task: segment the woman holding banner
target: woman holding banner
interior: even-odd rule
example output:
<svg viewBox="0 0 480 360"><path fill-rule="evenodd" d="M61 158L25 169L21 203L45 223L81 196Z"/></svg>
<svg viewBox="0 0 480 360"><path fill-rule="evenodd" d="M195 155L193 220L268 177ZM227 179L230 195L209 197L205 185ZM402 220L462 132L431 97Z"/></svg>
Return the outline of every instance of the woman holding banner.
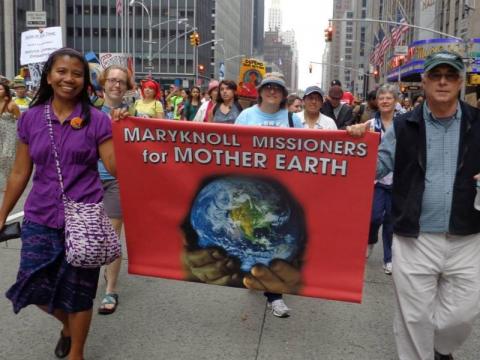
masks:
<svg viewBox="0 0 480 360"><path fill-rule="evenodd" d="M104 93L104 102L100 110L108 115L115 109L128 109L128 105L124 100L124 96L127 91L134 88L134 83L130 72L127 68L117 65L111 65L102 72L99 78L99 82L103 89ZM108 172L102 160L98 161L98 168L104 191L104 203L106 212L110 219L115 230L120 238L123 222L123 217L120 202L120 198L119 187L117 179ZM97 313L104 315L108 315L114 313L118 304L117 282L120 270L122 258L121 257L105 267L106 290ZM130 115L134 115L134 110L130 109Z"/></svg>
<svg viewBox="0 0 480 360"><path fill-rule="evenodd" d="M42 310L54 316L63 326L54 353L59 358L67 357L71 360L82 360L91 321L93 302L98 284L99 268L74 267L65 260L65 217L58 171L61 167L65 194L74 201L91 204L101 202L103 192L96 164L100 157L109 173L116 174L113 148L111 122L107 115L92 107L89 99L87 90L90 85L89 66L81 53L69 48L62 48L52 53L44 66L39 90L32 101L30 109L23 114L19 121L18 132L17 154L0 211L0 229L4 227L8 215L18 201L29 181L35 167L33 185L24 207L24 219L21 232L22 246L20 265L16 282L5 295L11 300L15 314L28 305L36 305ZM59 162L54 161L52 142L58 148Z"/></svg>
<svg viewBox="0 0 480 360"><path fill-rule="evenodd" d="M392 255L393 221L391 213L392 207L392 193L393 173L390 173L381 179L375 181L373 203L367 254L367 258L374 246L378 241L378 233L381 225L382 229L383 250L384 254L383 259L384 263L383 267L385 274L392 275ZM378 111L374 118L370 119L369 123L371 130L380 133L382 137L386 130L392 126L396 114L395 110L395 106L398 100L398 93L395 86L388 84L383 84L377 91L376 96L378 107Z"/></svg>

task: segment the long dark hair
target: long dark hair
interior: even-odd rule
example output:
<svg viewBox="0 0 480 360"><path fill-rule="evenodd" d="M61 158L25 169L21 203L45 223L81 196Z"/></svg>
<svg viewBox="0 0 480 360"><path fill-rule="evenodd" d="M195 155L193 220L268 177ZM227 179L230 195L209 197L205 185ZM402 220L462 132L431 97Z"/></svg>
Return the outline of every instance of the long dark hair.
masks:
<svg viewBox="0 0 480 360"><path fill-rule="evenodd" d="M47 78L50 73L57 58L64 56L67 56L75 58L82 62L84 70L84 82L82 90L78 96L78 100L82 106L82 115L85 125L90 121L90 108L92 105L87 90L91 85L89 67L88 63L81 53L71 48L64 47L51 53L43 68L39 88L32 100L30 107L44 104L53 98L54 94L52 86L48 82Z"/></svg>
<svg viewBox="0 0 480 360"><path fill-rule="evenodd" d="M0 84L1 87L2 85L5 91L4 100L5 100L4 105L0 112L0 114L4 113L12 99L11 95L10 88L7 84L1 83Z"/></svg>
<svg viewBox="0 0 480 360"><path fill-rule="evenodd" d="M199 91L198 100L199 105L201 102L201 89L197 86L193 86L190 90L190 95L189 93L188 100L191 105L193 98L193 90L195 89Z"/></svg>
<svg viewBox="0 0 480 360"><path fill-rule="evenodd" d="M234 96L233 101L234 103L238 102L237 85L234 80L223 80L219 83L218 90L219 94L218 94L216 102L220 105L221 104L224 102L222 96L221 98L220 89L223 84L224 85L229 89L233 90L234 92Z"/></svg>

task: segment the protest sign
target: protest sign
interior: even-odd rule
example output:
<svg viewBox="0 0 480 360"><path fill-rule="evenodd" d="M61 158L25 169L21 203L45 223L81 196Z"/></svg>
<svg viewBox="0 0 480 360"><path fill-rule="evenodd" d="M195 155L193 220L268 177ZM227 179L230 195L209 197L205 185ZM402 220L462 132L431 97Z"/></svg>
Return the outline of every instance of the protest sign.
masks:
<svg viewBox="0 0 480 360"><path fill-rule="evenodd" d="M25 65L35 63L41 63L46 61L52 52L62 47L62 31L61 27L51 27L39 30L30 30L21 33L21 49L20 64Z"/></svg>
<svg viewBox="0 0 480 360"><path fill-rule="evenodd" d="M243 59L241 62L238 84L238 96L245 97L255 99L258 97L257 87L261 82L265 75L266 71L265 63L261 61L254 59Z"/></svg>
<svg viewBox="0 0 480 360"><path fill-rule="evenodd" d="M99 53L99 59L100 63L104 69L112 65L118 65L129 69L133 77L134 73L133 59L132 55L123 53Z"/></svg>
<svg viewBox="0 0 480 360"><path fill-rule="evenodd" d="M35 88L37 88L40 84L41 76L43 69L45 63L41 62L43 63L36 63L28 64L29 73L30 77L30 84Z"/></svg>
<svg viewBox="0 0 480 360"><path fill-rule="evenodd" d="M362 139L353 139L343 131L326 131L299 129L238 126L150 119L129 118L113 124L114 140L125 225L130 273L240 287L357 302L361 300L378 140L378 134L368 134ZM264 281L264 276L271 276L276 281Z"/></svg>

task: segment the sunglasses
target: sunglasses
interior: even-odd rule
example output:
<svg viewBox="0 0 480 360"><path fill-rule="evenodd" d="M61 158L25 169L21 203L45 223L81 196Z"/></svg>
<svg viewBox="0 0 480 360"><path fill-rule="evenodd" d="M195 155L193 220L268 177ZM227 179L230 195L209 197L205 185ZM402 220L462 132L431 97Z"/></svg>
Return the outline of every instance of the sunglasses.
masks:
<svg viewBox="0 0 480 360"><path fill-rule="evenodd" d="M453 72L442 73L440 72L428 72L427 75L428 79L432 80L433 81L440 81L443 77L448 81L455 81L459 79L460 75L459 73Z"/></svg>

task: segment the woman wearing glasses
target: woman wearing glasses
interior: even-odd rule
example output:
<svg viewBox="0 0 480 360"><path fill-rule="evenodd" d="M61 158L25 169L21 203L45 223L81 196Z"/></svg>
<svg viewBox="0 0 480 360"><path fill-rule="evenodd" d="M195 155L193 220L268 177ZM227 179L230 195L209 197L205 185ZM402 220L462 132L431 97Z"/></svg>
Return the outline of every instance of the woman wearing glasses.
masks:
<svg viewBox="0 0 480 360"><path fill-rule="evenodd" d="M104 93L104 102L100 110L109 115L113 109L124 108L129 108L124 100L124 96L127 90L133 89L134 85L130 71L122 66L115 65L111 65L104 70L100 76L99 82L103 89ZM118 236L120 237L123 222L123 218L120 203L118 180L107 171L102 161L100 159L98 163L98 168L104 191L104 203L106 211ZM122 259L118 258L112 263L107 266L105 270L106 291L97 313L105 315L111 314L115 311L118 304L117 281L120 269ZM129 113L134 114L133 108Z"/></svg>
<svg viewBox="0 0 480 360"><path fill-rule="evenodd" d="M245 110L240 114L235 123L241 125L280 127L288 127L303 128L303 125L299 117L295 114L289 113L286 107L288 93L283 75L279 73L267 73L261 82L258 89L258 104ZM243 279L244 285L248 288L264 291L267 298L267 303L273 314L278 317L288 317L290 310L286 305L283 300L282 294L277 293L275 289L284 289L289 288L280 280L282 277L276 275L278 268L269 268L260 270L255 267L251 269L251 273ZM281 271L293 278L300 279L299 271L283 262ZM293 292L294 288L300 284L292 285L292 291L284 291L287 292ZM273 279L277 279L277 281L270 281Z"/></svg>

